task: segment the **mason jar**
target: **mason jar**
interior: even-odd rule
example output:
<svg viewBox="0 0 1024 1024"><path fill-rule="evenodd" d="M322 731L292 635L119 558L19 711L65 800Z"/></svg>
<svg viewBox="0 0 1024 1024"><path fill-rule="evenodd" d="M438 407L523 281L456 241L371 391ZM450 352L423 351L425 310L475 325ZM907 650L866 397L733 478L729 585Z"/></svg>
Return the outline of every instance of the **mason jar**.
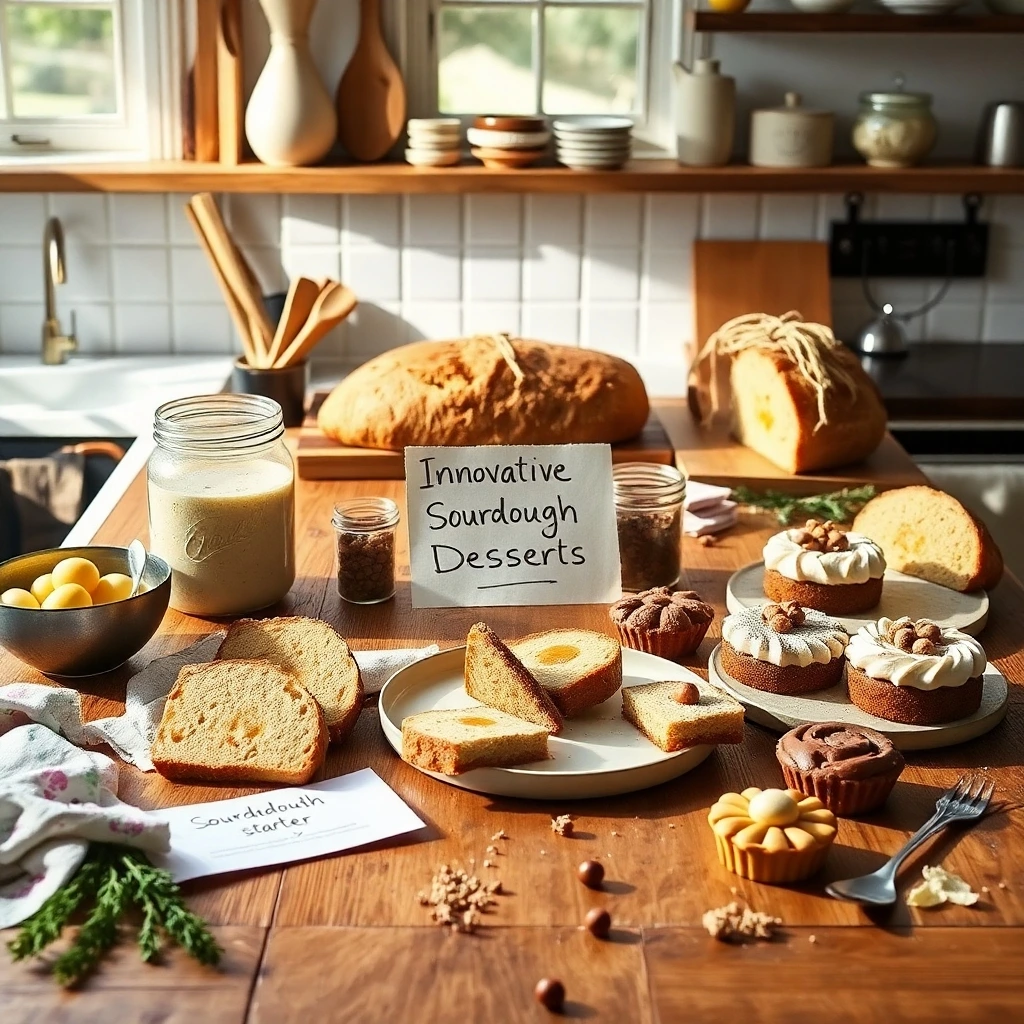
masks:
<svg viewBox="0 0 1024 1024"><path fill-rule="evenodd" d="M686 487L686 477L675 466L650 463L624 463L613 467L613 484L620 557L622 590L638 592L654 587L674 585L679 580L681 564L682 513Z"/></svg>
<svg viewBox="0 0 1024 1024"><path fill-rule="evenodd" d="M395 565L396 531L400 516L396 502L384 497L354 498L335 506L332 519L337 542L337 589L342 599L352 604L376 604L390 599L395 594Z"/></svg>
<svg viewBox="0 0 1024 1024"><path fill-rule="evenodd" d="M155 448L148 462L148 499L151 549L170 564L172 572L170 605L179 611L198 616L238 615L271 606L287 594L295 579L294 520L294 464L284 441L282 409L275 400L256 395L220 394L187 398L165 403L156 410L154 426Z"/></svg>
<svg viewBox="0 0 1024 1024"><path fill-rule="evenodd" d="M853 127L853 145L870 166L888 168L900 168L913 166L923 160L933 148L937 135L937 125L931 110L932 96L926 93L894 91L890 92L864 92L859 97L859 111Z"/></svg>

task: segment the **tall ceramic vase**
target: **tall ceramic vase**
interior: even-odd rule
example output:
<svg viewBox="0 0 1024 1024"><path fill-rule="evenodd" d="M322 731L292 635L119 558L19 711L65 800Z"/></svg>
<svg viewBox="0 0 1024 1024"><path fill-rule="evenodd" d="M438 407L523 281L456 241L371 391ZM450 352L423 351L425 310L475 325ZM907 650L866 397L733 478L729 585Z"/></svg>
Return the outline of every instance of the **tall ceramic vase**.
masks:
<svg viewBox="0 0 1024 1024"><path fill-rule="evenodd" d="M246 135L256 157L267 165L298 166L315 163L323 158L333 145L337 130L336 114L332 100L318 74L309 48L308 29L317 0L259 0L270 27L270 54L255 86L246 110L245 121Z"/></svg>

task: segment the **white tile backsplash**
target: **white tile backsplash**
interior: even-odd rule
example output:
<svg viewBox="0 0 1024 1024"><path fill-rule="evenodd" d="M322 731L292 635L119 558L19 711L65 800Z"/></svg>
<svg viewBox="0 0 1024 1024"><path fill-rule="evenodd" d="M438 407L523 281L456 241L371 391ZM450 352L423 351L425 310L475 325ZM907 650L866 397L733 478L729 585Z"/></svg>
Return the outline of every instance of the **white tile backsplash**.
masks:
<svg viewBox="0 0 1024 1024"><path fill-rule="evenodd" d="M438 340L458 337L463 333L461 324L462 308L458 302L410 302L403 305L402 314L410 330L410 340Z"/></svg>
<svg viewBox="0 0 1024 1024"><path fill-rule="evenodd" d="M637 305L608 305L604 303L585 305L582 310L582 343L586 346L628 359L636 356L638 351L638 325L639 311Z"/></svg>
<svg viewBox="0 0 1024 1024"><path fill-rule="evenodd" d="M305 276L313 279L326 278L341 279L341 253L339 248L319 247L285 247L282 251L282 260L285 279L289 279L299 276Z"/></svg>
<svg viewBox="0 0 1024 1024"><path fill-rule="evenodd" d="M646 240L649 247L658 249L689 248L699 235L700 223L700 195L653 194L646 197Z"/></svg>
<svg viewBox="0 0 1024 1024"><path fill-rule="evenodd" d="M544 244L557 245L572 248L582 244L582 221L583 197L579 195L554 195L540 194L525 196L525 244L528 251Z"/></svg>
<svg viewBox="0 0 1024 1024"><path fill-rule="evenodd" d="M363 360L405 343L409 340L409 331L397 304L365 302L360 304L343 326L345 330L344 343L349 354Z"/></svg>
<svg viewBox="0 0 1024 1024"><path fill-rule="evenodd" d="M340 214L339 197L331 195L287 195L283 197L284 211L281 227L281 236L283 244L303 246L338 246L340 242Z"/></svg>
<svg viewBox="0 0 1024 1024"><path fill-rule="evenodd" d="M78 344L77 353L84 355L95 355L108 354L115 351L115 339L112 327L112 307L108 304L91 304L81 303L74 306L74 329ZM67 322L63 325L66 331L71 329L71 321L69 312ZM163 347L157 347L157 351L166 351L166 337Z"/></svg>
<svg viewBox="0 0 1024 1024"><path fill-rule="evenodd" d="M229 313L222 302L188 304L180 303L173 306L171 311L173 348L176 353L203 353L216 354L232 352L234 348L233 331Z"/></svg>
<svg viewBox="0 0 1024 1024"><path fill-rule="evenodd" d="M73 302L86 301L108 301L112 298L111 279L111 250L107 247L82 243L80 237L66 240L65 255L66 280L59 290L62 298ZM41 274L41 266L36 272Z"/></svg>
<svg viewBox="0 0 1024 1024"><path fill-rule="evenodd" d="M462 238L462 205L459 196L437 195L413 195L405 198L406 226L405 239L407 244L416 246L423 245L460 245Z"/></svg>
<svg viewBox="0 0 1024 1024"><path fill-rule="evenodd" d="M516 195L503 195L471 194L466 197L465 240L468 246L494 245L507 247L520 245L522 232L522 213L523 197Z"/></svg>
<svg viewBox="0 0 1024 1024"><path fill-rule="evenodd" d="M466 300L472 303L480 301L517 300L521 297L522 265L518 249L477 247L466 250L464 257L464 292Z"/></svg>
<svg viewBox="0 0 1024 1024"><path fill-rule="evenodd" d="M522 308L522 332L525 337L550 341L556 343L579 345L579 325L580 311L578 305L565 303L526 303Z"/></svg>
<svg viewBox="0 0 1024 1024"><path fill-rule="evenodd" d="M0 303L21 303L38 300L41 304L43 297L42 249L41 245L34 247L0 247Z"/></svg>
<svg viewBox="0 0 1024 1024"><path fill-rule="evenodd" d="M171 296L175 302L209 302L221 300L221 294L206 256L197 246L190 247L173 247L170 251L171 283Z"/></svg>
<svg viewBox="0 0 1024 1024"><path fill-rule="evenodd" d="M221 206L226 206L231 233L236 242L243 245L270 246L280 246L282 232L281 197L274 195L255 195L231 194Z"/></svg>
<svg viewBox="0 0 1024 1024"><path fill-rule="evenodd" d="M677 302L650 302L641 307L640 330L640 353L645 358L665 362L684 361L684 349L692 341L694 330L694 313L691 301Z"/></svg>
<svg viewBox="0 0 1024 1024"><path fill-rule="evenodd" d="M639 298L640 271L640 250L636 248L602 248L591 247L584 258L583 273L583 295L585 300L607 301L616 300L635 300Z"/></svg>
<svg viewBox="0 0 1024 1024"><path fill-rule="evenodd" d="M930 341L946 341L961 342L969 340L976 340L981 337L983 310L980 304L970 304L966 305L943 302L926 314L925 334Z"/></svg>
<svg viewBox="0 0 1024 1024"><path fill-rule="evenodd" d="M992 305L986 307L983 324L982 338L986 342L1020 342L1024 335L1024 302L1014 304Z"/></svg>
<svg viewBox="0 0 1024 1024"><path fill-rule="evenodd" d="M689 302L692 294L692 247L683 249L659 250L650 251L647 255L644 278L646 282L646 289L642 298L654 302Z"/></svg>
<svg viewBox="0 0 1024 1024"><path fill-rule="evenodd" d="M578 301L581 288L581 254L579 250L566 248L553 244L543 243L528 251L523 261L523 281L524 297L528 300L557 300Z"/></svg>
<svg viewBox="0 0 1024 1024"><path fill-rule="evenodd" d="M426 248L410 248L405 250L404 279L406 283L405 296L412 301L423 300L435 301L456 300L462 298L460 250L456 249Z"/></svg>
<svg viewBox="0 0 1024 1024"><path fill-rule="evenodd" d="M21 244L42 246L43 231L46 219L46 196L42 194L31 194L8 193L0 195L0 245L4 246Z"/></svg>
<svg viewBox="0 0 1024 1024"><path fill-rule="evenodd" d="M166 247L136 246L131 248L118 246L112 249L113 296L116 301L136 303L141 302L166 302L169 298L170 279L168 260L168 251Z"/></svg>
<svg viewBox="0 0 1024 1024"><path fill-rule="evenodd" d="M762 197L760 208L760 238L767 240L815 240L817 225L817 206L816 197L812 195L767 194Z"/></svg>
<svg viewBox="0 0 1024 1024"><path fill-rule="evenodd" d="M392 301L399 301L402 296L401 267L401 252L398 247L375 244L346 248L343 254L341 279L351 288L360 299Z"/></svg>
<svg viewBox="0 0 1024 1024"><path fill-rule="evenodd" d="M164 196L159 194L136 194L118 193L109 196L110 224L110 240L115 244L139 244L166 245L168 238L167 205Z"/></svg>
<svg viewBox="0 0 1024 1024"><path fill-rule="evenodd" d="M758 237L758 231L760 196L753 194L709 194L704 197L702 216L701 238L719 240L732 240L753 239Z"/></svg>
<svg viewBox="0 0 1024 1024"><path fill-rule="evenodd" d="M402 197L382 195L355 195L344 197L343 236L347 245L377 245L397 247L401 244L401 209Z"/></svg>
<svg viewBox="0 0 1024 1024"><path fill-rule="evenodd" d="M41 354L41 333L43 322L43 304L26 304L2 303L0 307L0 353Z"/></svg>
<svg viewBox="0 0 1024 1024"><path fill-rule="evenodd" d="M510 302L504 303L492 302L490 303L469 303L464 307L463 318L463 330L468 334L507 333L513 335L520 334L521 306L517 303Z"/></svg>
<svg viewBox="0 0 1024 1024"><path fill-rule="evenodd" d="M107 242L109 238L108 219L108 198L105 194L82 193L56 193L50 195L50 213L61 220L66 240L73 240L81 244L97 245Z"/></svg>
<svg viewBox="0 0 1024 1024"><path fill-rule="evenodd" d="M171 318L169 305L119 303L115 309L114 318L114 335L116 351L124 353L151 353L166 352L171 343Z"/></svg>
<svg viewBox="0 0 1024 1024"><path fill-rule="evenodd" d="M590 195L585 198L584 240L588 246L604 246L635 247L640 243L642 231L642 195Z"/></svg>

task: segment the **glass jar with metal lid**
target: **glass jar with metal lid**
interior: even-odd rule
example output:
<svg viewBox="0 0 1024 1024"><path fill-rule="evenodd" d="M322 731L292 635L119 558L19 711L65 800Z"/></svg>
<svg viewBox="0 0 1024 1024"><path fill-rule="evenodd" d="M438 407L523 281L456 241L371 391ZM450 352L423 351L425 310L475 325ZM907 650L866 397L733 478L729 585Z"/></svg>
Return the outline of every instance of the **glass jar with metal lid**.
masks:
<svg viewBox="0 0 1024 1024"><path fill-rule="evenodd" d="M682 511L686 487L686 477L675 466L650 463L624 463L613 467L613 487L619 544L622 590L638 592L654 587L674 585L678 581L681 567Z"/></svg>
<svg viewBox="0 0 1024 1024"><path fill-rule="evenodd" d="M337 541L337 590L342 599L352 604L376 604L390 599L395 594L395 535L400 516L396 502L384 497L353 498L335 506L332 519Z"/></svg>
<svg viewBox="0 0 1024 1024"><path fill-rule="evenodd" d="M271 399L255 395L221 394L187 398L165 403L156 410L154 429L155 448L147 466L151 550L168 562L172 571L170 606L185 613L204 616L236 615L262 609L285 597L295 579L294 520L294 464L285 443L281 405Z"/></svg>
<svg viewBox="0 0 1024 1024"><path fill-rule="evenodd" d="M914 166L925 158L933 147L937 136L937 125L931 109L932 95L925 93L897 91L867 92L861 93L859 112L853 127L853 145L870 166L888 168L898 168Z"/></svg>

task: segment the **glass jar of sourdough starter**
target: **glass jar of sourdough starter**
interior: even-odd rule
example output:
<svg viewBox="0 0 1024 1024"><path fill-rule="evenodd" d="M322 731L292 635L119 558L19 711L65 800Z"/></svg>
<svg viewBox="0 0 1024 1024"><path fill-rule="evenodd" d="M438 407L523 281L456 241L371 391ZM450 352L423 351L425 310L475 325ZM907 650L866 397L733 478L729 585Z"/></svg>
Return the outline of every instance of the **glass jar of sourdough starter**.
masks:
<svg viewBox="0 0 1024 1024"><path fill-rule="evenodd" d="M336 533L338 574L337 579L338 594L346 601L355 604L376 604L390 599L395 594L395 535L400 516L396 502L384 497L354 498L335 506L332 521Z"/></svg>
<svg viewBox="0 0 1024 1024"><path fill-rule="evenodd" d="M157 409L154 426L155 448L148 462L148 495L151 550L169 563L172 570L170 606L188 614L204 616L237 615L273 605L289 591L295 579L294 526L294 464L284 441L282 409L273 399L252 395L220 394L187 398L166 403Z"/></svg>
<svg viewBox="0 0 1024 1024"><path fill-rule="evenodd" d="M613 467L613 484L621 567L621 582L623 590L637 592L660 586L671 586L679 580L681 559L682 514L686 485L686 477L673 466L650 463L624 463Z"/></svg>

